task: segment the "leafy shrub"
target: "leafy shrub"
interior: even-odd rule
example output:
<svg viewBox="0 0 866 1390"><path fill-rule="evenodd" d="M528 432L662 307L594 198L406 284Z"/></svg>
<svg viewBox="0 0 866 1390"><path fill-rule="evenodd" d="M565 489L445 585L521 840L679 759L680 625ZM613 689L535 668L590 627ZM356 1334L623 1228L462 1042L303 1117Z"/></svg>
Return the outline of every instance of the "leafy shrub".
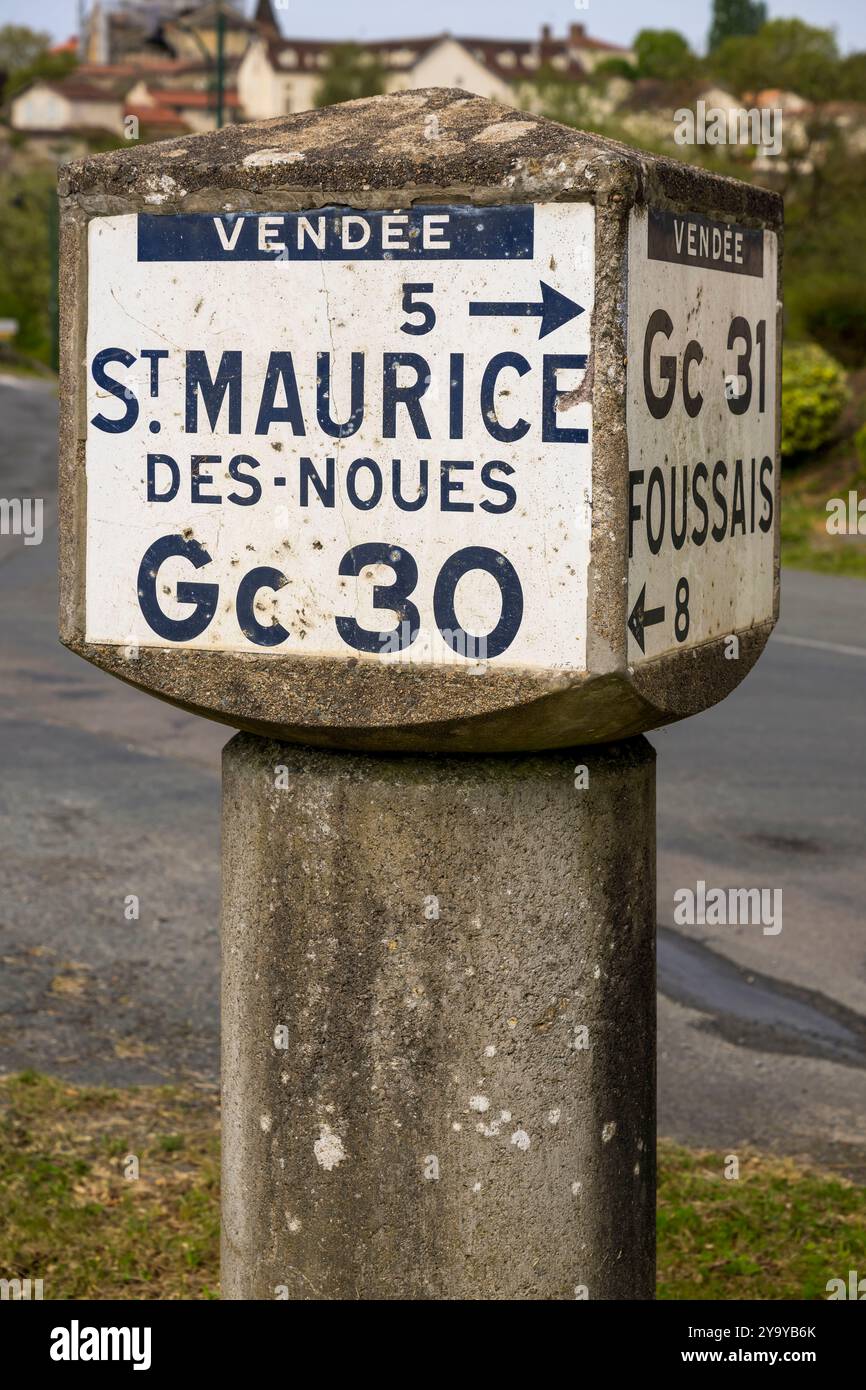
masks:
<svg viewBox="0 0 866 1390"><path fill-rule="evenodd" d="M696 77L700 67L700 61L690 48L688 42L676 31L668 29L664 30L643 29L639 32L634 42L634 49L639 76L667 81L678 81Z"/></svg>
<svg viewBox="0 0 866 1390"><path fill-rule="evenodd" d="M849 394L843 368L817 344L802 344L786 348L783 357L781 423L781 453L785 457L816 450L830 439Z"/></svg>
<svg viewBox="0 0 866 1390"><path fill-rule="evenodd" d="M618 77L633 81L637 76L637 69L626 60L614 57L602 61L593 68L591 77L605 80Z"/></svg>

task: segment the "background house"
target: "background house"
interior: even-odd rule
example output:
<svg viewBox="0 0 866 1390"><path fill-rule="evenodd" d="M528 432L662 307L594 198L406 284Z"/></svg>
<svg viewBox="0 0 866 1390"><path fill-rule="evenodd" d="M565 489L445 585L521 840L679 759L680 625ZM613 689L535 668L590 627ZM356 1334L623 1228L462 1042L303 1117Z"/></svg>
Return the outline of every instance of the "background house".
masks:
<svg viewBox="0 0 866 1390"><path fill-rule="evenodd" d="M219 13L223 14L224 116L227 121L270 118L315 107L324 80L345 43L283 38L270 0L258 0L250 19L228 0L191 6L187 0L128 0L120 10L95 0L83 22L79 45L82 60L73 73L59 79L38 78L17 93L10 105L10 124L33 144L56 146L56 136L90 133L129 138L156 138L213 128L216 122L216 57ZM439 34L426 37L369 41L355 49L376 68L385 92L428 87L456 87L509 104L534 107L538 102L537 80L546 75L583 83L599 62L606 58L633 59L630 51L590 37L582 24L574 24L559 38L545 25L536 40L518 41Z"/></svg>
<svg viewBox="0 0 866 1390"><path fill-rule="evenodd" d="M122 8L112 8L102 0L95 0L82 23L80 47L83 60L89 64L136 63L143 65L168 58L177 61L201 61L205 53L215 54L217 41L217 14L222 8L224 35L224 51L229 60L240 58L256 31L256 19L247 19L233 0L222 0L221 8L214 0L204 4L191 4L189 0L126 0Z"/></svg>
<svg viewBox="0 0 866 1390"><path fill-rule="evenodd" d="M10 119L12 127L31 136L70 131L93 130L123 135L124 98L128 89L134 85L135 75L131 71L121 76L114 70L97 70L95 74L90 69L80 68L69 76L58 80L36 80L17 94L11 102Z"/></svg>
<svg viewBox="0 0 866 1390"><path fill-rule="evenodd" d="M578 81L588 75L602 59L633 60L631 51L590 37L582 24L572 24L564 37L556 38L546 24L535 42L454 36L447 33L427 37L364 42L364 50L381 68L386 92L426 87L458 87L505 103L520 104L526 86L536 81L544 70ZM285 38L280 35L269 0L260 0L255 15L257 30L244 53L238 72L238 89L243 111L248 119L261 119L312 108L323 77L338 43Z"/></svg>

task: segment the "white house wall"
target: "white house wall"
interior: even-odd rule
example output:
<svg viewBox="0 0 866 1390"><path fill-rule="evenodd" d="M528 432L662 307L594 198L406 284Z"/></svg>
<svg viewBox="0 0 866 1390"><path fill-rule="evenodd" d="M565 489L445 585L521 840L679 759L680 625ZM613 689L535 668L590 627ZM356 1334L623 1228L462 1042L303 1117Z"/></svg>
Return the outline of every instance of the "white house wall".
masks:
<svg viewBox="0 0 866 1390"><path fill-rule="evenodd" d="M11 105L11 121L13 128L20 130L58 130L66 128L70 121L70 102L61 95L46 88L34 87L15 98Z"/></svg>
<svg viewBox="0 0 866 1390"><path fill-rule="evenodd" d="M490 72L465 47L451 39L445 39L427 52L411 70L391 75L387 82L387 89L392 91L430 87L460 88L486 98L513 103L513 93L510 85Z"/></svg>
<svg viewBox="0 0 866 1390"><path fill-rule="evenodd" d="M283 71L273 65L265 45L255 41L247 51L240 65L238 75L238 93L245 119L263 119L313 109L324 72L311 72ZM509 84L492 74L461 45L450 39L438 43L411 69L387 73L384 86L388 92L427 87L461 87L478 95L514 104L515 96Z"/></svg>
<svg viewBox="0 0 866 1390"><path fill-rule="evenodd" d="M284 114L283 79L271 64L265 45L260 42L253 42L242 59L238 71L238 95L245 118L251 120L266 119Z"/></svg>
<svg viewBox="0 0 866 1390"><path fill-rule="evenodd" d="M314 109L316 97L322 79L321 74L305 73L295 73L281 77L283 100L282 113L287 114Z"/></svg>
<svg viewBox="0 0 866 1390"><path fill-rule="evenodd" d="M118 134L122 133L122 104L117 100L101 101L73 100L46 87L36 86L23 93L13 101L11 111L12 127L18 130L62 131L86 128L104 129Z"/></svg>

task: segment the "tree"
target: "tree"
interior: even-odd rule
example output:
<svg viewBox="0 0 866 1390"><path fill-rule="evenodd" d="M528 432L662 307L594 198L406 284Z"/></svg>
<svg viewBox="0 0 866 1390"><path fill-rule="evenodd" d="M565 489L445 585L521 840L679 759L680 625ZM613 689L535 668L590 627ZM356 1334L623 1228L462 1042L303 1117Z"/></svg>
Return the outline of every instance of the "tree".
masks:
<svg viewBox="0 0 866 1390"><path fill-rule="evenodd" d="M753 37L727 38L710 57L710 66L714 75L737 93L754 92L769 87L791 90L810 100L820 101L832 98L836 94L841 68L837 46L832 30L813 27L797 19L769 21Z"/></svg>
<svg viewBox="0 0 866 1390"><path fill-rule="evenodd" d="M755 35L767 21L767 8L763 0L713 0L713 14L708 43L710 52L714 52L724 41L733 38Z"/></svg>
<svg viewBox="0 0 866 1390"><path fill-rule="evenodd" d="M853 52L843 59L840 64L836 94L839 100L863 101L866 90L866 52Z"/></svg>
<svg viewBox="0 0 866 1390"><path fill-rule="evenodd" d="M48 33L35 31L25 26L8 24L0 28L0 72L7 76L20 69L29 67L38 58L48 50L51 44L51 37Z"/></svg>
<svg viewBox="0 0 866 1390"><path fill-rule="evenodd" d="M330 53L327 66L316 95L316 106L320 108L342 102L381 94L384 89L384 70L378 59L373 53L354 43L342 43L334 46Z"/></svg>
<svg viewBox="0 0 866 1390"><path fill-rule="evenodd" d="M52 167L39 167L25 173L6 175L0 182L0 316L16 318L19 323L16 348L45 362L50 362L52 342L50 314L51 266L50 213L56 198L56 174Z"/></svg>
<svg viewBox="0 0 866 1390"><path fill-rule="evenodd" d="M50 53L51 35L35 31L23 26L7 25L0 28L0 99L7 101L19 90L38 78L58 79L68 74L76 65L76 56L70 52Z"/></svg>
<svg viewBox="0 0 866 1390"><path fill-rule="evenodd" d="M695 76L699 67L699 61L682 35L672 29L658 30L646 29L639 32L634 42L638 76L666 81L681 81Z"/></svg>
<svg viewBox="0 0 866 1390"><path fill-rule="evenodd" d="M9 76L3 87L2 100L7 101L32 82L39 79L58 80L68 75L77 65L77 59L71 52L47 53L40 56L28 67L20 68Z"/></svg>

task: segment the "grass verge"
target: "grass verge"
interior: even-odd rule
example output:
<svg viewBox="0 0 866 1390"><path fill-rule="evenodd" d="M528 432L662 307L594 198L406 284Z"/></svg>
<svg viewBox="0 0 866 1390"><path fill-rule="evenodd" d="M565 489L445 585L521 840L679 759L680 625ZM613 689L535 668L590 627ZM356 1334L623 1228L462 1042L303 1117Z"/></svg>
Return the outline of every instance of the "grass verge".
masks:
<svg viewBox="0 0 866 1390"><path fill-rule="evenodd" d="M45 1299L201 1299L218 1297L218 1193L219 1137L216 1093L188 1088L79 1088L32 1072L0 1080L0 1277L43 1278Z"/></svg>
<svg viewBox="0 0 866 1390"><path fill-rule="evenodd" d="M30 1072L0 1080L0 1278L43 1278L45 1299L205 1299L218 1297L218 1101L214 1091L190 1088L81 1088ZM866 1194L844 1179L755 1153L741 1153L739 1179L725 1179L725 1157L662 1141L659 1150L659 1297L666 1299L825 1299L827 1279L866 1269Z"/></svg>
<svg viewBox="0 0 866 1390"><path fill-rule="evenodd" d="M847 1281L849 1269L866 1270L866 1191L842 1178L764 1154L745 1151L739 1154L739 1178L725 1178L725 1157L661 1141L659 1151L658 1247L659 1251L658 1297L664 1299L732 1300L827 1299L827 1280L839 1277Z"/></svg>

